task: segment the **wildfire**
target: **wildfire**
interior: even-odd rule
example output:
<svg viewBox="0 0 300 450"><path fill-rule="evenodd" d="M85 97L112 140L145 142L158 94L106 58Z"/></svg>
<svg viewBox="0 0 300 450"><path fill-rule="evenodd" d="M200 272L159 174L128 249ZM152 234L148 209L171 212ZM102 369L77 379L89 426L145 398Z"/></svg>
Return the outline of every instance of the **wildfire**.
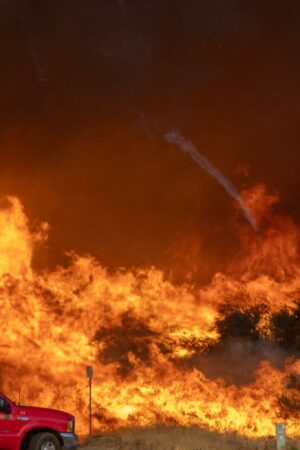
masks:
<svg viewBox="0 0 300 450"><path fill-rule="evenodd" d="M131 425L147 426L156 423L194 424L211 429L236 432L249 436L266 436L274 433L274 424L280 416L285 418L291 435L300 433L300 427L293 415L299 390L294 381L300 374L300 362L285 348L283 319L294 327L300 289L300 269L297 264L298 250L298 230L289 219L272 215L269 208L274 203L260 186L253 192L258 206L255 217L260 226L260 233L242 232L242 249L227 274L216 273L209 285L202 287L187 284L175 285L156 267L109 272L93 258L72 253L68 267L59 267L54 271L35 272L31 265L32 255L38 243L46 238L48 226L43 223L38 230L32 231L19 199L8 197L9 204L0 211L0 301L2 317L0 325L1 389L17 401L20 390L21 402L69 410L76 415L78 433L87 432L87 394L86 365L94 365L93 398L93 421L95 429L102 430ZM253 366L246 365L249 353L257 363Z"/></svg>

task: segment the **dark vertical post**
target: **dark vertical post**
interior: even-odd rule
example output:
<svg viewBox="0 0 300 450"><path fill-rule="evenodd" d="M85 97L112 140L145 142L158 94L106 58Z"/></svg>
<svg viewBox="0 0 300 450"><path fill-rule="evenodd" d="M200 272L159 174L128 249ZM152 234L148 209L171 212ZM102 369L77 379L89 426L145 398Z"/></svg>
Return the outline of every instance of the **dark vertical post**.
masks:
<svg viewBox="0 0 300 450"><path fill-rule="evenodd" d="M92 385L93 371L93 367L91 366L87 366L87 376L89 380L89 437L93 436L92 435Z"/></svg>
<svg viewBox="0 0 300 450"><path fill-rule="evenodd" d="M92 434L92 378L89 378L89 435L91 438Z"/></svg>

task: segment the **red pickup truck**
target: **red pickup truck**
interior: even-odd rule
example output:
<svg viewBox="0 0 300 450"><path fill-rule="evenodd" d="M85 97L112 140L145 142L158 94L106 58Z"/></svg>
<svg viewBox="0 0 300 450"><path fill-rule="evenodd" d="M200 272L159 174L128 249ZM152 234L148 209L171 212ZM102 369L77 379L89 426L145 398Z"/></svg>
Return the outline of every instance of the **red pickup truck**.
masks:
<svg viewBox="0 0 300 450"><path fill-rule="evenodd" d="M75 434L75 418L68 413L56 410L34 407L21 406L16 404L0 393L0 450L77 450L77 437Z"/></svg>

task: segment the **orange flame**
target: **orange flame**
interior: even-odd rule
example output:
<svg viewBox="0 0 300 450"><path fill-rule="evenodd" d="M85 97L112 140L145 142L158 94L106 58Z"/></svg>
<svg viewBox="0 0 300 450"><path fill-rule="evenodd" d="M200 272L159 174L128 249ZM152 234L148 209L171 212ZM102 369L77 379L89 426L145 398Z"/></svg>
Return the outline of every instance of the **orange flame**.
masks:
<svg viewBox="0 0 300 450"><path fill-rule="evenodd" d="M87 430L87 385L85 365L94 365L93 398L94 428L101 430L130 425L148 425L159 422L166 423L193 424L220 431L233 431L249 436L266 436L274 433L274 424L278 419L278 397L289 394L288 377L300 373L300 362L288 357L281 369L262 359L249 382L239 385L227 382L221 377L210 377L201 367L200 361L209 347L220 343L220 331L218 324L227 308L236 307L242 312L254 307L263 307L264 311L256 325L257 334L265 341L272 339L271 314L284 310L291 312L296 308L300 284L299 268L296 263L297 259L298 234L295 225L285 218L276 218L256 235L242 235L244 249L232 265L230 275L217 273L209 285L201 288L187 284L175 285L166 278L163 272L154 267L129 270L119 269L112 274L91 257L83 257L71 253L69 267L58 267L54 272L35 272L31 263L34 247L47 235L47 224L32 232L19 199L8 197L9 206L0 211L0 300L2 319L0 324L1 390L17 400L19 388L22 402L65 409L76 415L78 431L84 434ZM288 417L287 422L290 435L300 433L300 425ZM265 209L260 202L260 209L265 217Z"/></svg>

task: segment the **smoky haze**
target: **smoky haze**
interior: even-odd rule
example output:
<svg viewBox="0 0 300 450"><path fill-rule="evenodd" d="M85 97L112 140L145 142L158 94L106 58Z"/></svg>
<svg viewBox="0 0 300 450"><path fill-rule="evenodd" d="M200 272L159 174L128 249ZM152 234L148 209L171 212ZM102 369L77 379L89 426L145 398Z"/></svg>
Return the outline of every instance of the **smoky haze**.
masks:
<svg viewBox="0 0 300 450"><path fill-rule="evenodd" d="M164 265L181 264L181 255L197 250L190 264L196 265L196 278L206 280L217 270L221 270L239 245L235 237L235 224L243 222L236 214L233 203L214 181L163 140L168 129L179 129L198 145L239 190L263 181L271 192L277 191L281 199L280 209L299 221L299 90L299 62L297 57L300 41L299 20L300 6L298 1L222 1L126 1L103 0L77 1L16 0L0 2L0 54L2 63L0 77L0 185L2 195L13 194L21 198L32 221L43 219L52 224L48 246L41 251L36 260L37 266L53 265L64 260L64 252L71 249L81 253L92 253L109 267L151 264ZM205 257L206 265L197 263Z"/></svg>

